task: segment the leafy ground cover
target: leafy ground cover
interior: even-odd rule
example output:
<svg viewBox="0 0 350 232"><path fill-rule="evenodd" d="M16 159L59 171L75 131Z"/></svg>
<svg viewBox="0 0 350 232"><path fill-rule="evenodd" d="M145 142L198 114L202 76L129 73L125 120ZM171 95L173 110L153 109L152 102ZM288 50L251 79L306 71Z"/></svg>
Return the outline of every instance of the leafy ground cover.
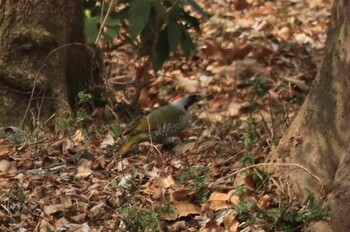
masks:
<svg viewBox="0 0 350 232"><path fill-rule="evenodd" d="M290 196L283 176L274 176L273 165L282 165L303 169L289 164L269 164L268 153L276 146L297 113L317 72L322 56L329 19L331 2L320 0L296 1L244 1L199 0L199 4L212 17L202 20L200 34L194 34L197 50L192 56L186 58L180 54L173 54L160 73L151 75L150 84L141 91L139 104L145 112L166 103L174 93L187 92L197 92L207 97L192 110L194 126L185 132L174 149L167 150L158 145L144 143L136 147L124 158L117 157L117 148L123 139L121 135L127 124L127 119L134 116L133 107L126 108L124 104L130 102L136 87L139 60L130 47L124 46L104 55L107 73L106 84L112 97L119 103L113 112L110 106L105 110L113 120L106 122L96 112L94 124L87 126L83 124L89 116L82 110L76 118L60 120L54 129L40 128L30 132L10 128L0 141L0 231L236 231L302 231L309 221L329 218L328 212L315 203L315 197L305 189L305 200L300 202ZM81 94L81 101L89 101L89 96Z"/></svg>

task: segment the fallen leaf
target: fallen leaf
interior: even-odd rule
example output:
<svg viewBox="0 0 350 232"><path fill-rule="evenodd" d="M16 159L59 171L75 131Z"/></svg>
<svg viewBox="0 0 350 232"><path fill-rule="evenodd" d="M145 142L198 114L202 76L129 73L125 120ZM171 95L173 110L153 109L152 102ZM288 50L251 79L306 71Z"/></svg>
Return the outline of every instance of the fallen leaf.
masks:
<svg viewBox="0 0 350 232"><path fill-rule="evenodd" d="M53 205L44 206L43 209L44 213L49 216L54 213L58 212L59 211L63 211L64 209L64 208L63 204L51 204Z"/></svg>
<svg viewBox="0 0 350 232"><path fill-rule="evenodd" d="M161 199L164 193L164 189L158 186L158 187L151 185L149 187L148 185L144 191L145 194L151 195L151 197L153 200L157 200Z"/></svg>
<svg viewBox="0 0 350 232"><path fill-rule="evenodd" d="M174 202L172 205L173 209L174 207L175 215L176 213L177 217L181 217L190 215L195 214L199 214L200 212L198 208L198 207L191 203L185 202Z"/></svg>
<svg viewBox="0 0 350 232"><path fill-rule="evenodd" d="M174 191L170 193L170 201L191 201L193 198L196 192L197 191L186 189L180 189L175 191Z"/></svg>
<svg viewBox="0 0 350 232"><path fill-rule="evenodd" d="M76 172L75 178L84 178L90 176L92 173L91 167L92 163L91 161L83 160L82 160L80 165L77 168L77 174Z"/></svg>
<svg viewBox="0 0 350 232"><path fill-rule="evenodd" d="M115 142L112 134L109 132L105 137L101 143L100 146L100 148L105 148L109 146L113 146Z"/></svg>
<svg viewBox="0 0 350 232"><path fill-rule="evenodd" d="M230 196L227 193L213 192L210 196L208 200L209 204L209 208L216 211L222 209L226 209L230 206L229 201Z"/></svg>
<svg viewBox="0 0 350 232"><path fill-rule="evenodd" d="M248 174L250 175L240 175L236 177L233 185L235 186L233 187L242 186L243 186L250 190L254 191L255 190L255 186L253 178L253 174Z"/></svg>
<svg viewBox="0 0 350 232"><path fill-rule="evenodd" d="M174 185L175 185L175 181L173 177L170 175L166 176L168 177L162 177L158 178L159 185L164 188L168 188Z"/></svg>
<svg viewBox="0 0 350 232"><path fill-rule="evenodd" d="M74 149L74 145L73 141L69 138L65 139L62 143L62 152L66 154L70 152L68 151L73 151Z"/></svg>
<svg viewBox="0 0 350 232"><path fill-rule="evenodd" d="M225 232L236 232L238 231L239 223L235 218L235 216L233 215L226 215L223 217L223 221L225 228Z"/></svg>
<svg viewBox="0 0 350 232"><path fill-rule="evenodd" d="M210 220L212 221L207 222L204 226L200 228L199 232L225 232L224 228L222 228L216 221Z"/></svg>
<svg viewBox="0 0 350 232"><path fill-rule="evenodd" d="M292 32L290 28L286 26L285 26L281 28L276 34L279 39L285 42L290 40L291 36L292 36Z"/></svg>
<svg viewBox="0 0 350 232"><path fill-rule="evenodd" d="M0 157L5 155L9 153L10 149L10 146L8 145L0 145Z"/></svg>
<svg viewBox="0 0 350 232"><path fill-rule="evenodd" d="M248 4L246 0L234 0L233 2L235 9L236 10L241 11L249 7L250 7L250 6L249 2Z"/></svg>
<svg viewBox="0 0 350 232"><path fill-rule="evenodd" d="M94 123L99 124L103 121L105 110L105 108L103 107L96 107L93 111L91 115L91 116L94 120Z"/></svg>
<svg viewBox="0 0 350 232"><path fill-rule="evenodd" d="M271 200L271 196L266 194L267 195L263 195L259 200L257 204L257 207L261 208L260 209L264 208L269 205L269 204Z"/></svg>
<svg viewBox="0 0 350 232"><path fill-rule="evenodd" d="M175 223L170 226L169 227L169 231L187 231L188 228L185 222L186 221L176 221Z"/></svg>
<svg viewBox="0 0 350 232"><path fill-rule="evenodd" d="M82 212L84 213L80 213L76 215L70 217L71 220L72 218L72 221L79 223L83 223L81 222L85 221L86 216L86 212Z"/></svg>
<svg viewBox="0 0 350 232"><path fill-rule="evenodd" d="M64 208L66 208L66 209L72 206L73 205L70 197L65 194L61 194L60 198L61 200L61 202Z"/></svg>
<svg viewBox="0 0 350 232"><path fill-rule="evenodd" d="M184 88L185 92L191 93L195 92L200 88L200 84L198 80L191 80L187 78L177 75L175 78L176 84L177 86L182 87Z"/></svg>
<svg viewBox="0 0 350 232"><path fill-rule="evenodd" d="M84 140L84 136L81 130L80 129L76 130L76 131L73 137L74 142L82 142Z"/></svg>
<svg viewBox="0 0 350 232"><path fill-rule="evenodd" d="M11 162L8 160L0 160L0 174L15 174L17 171L16 163L15 161L11 161Z"/></svg>

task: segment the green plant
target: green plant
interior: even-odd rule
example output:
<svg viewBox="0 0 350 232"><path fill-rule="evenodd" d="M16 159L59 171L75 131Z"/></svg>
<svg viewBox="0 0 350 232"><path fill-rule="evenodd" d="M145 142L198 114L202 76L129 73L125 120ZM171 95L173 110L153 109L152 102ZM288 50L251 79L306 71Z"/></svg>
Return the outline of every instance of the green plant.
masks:
<svg viewBox="0 0 350 232"><path fill-rule="evenodd" d="M70 117L68 118L60 118L58 119L56 124L59 131L64 134L73 134L74 132L74 128L72 128L73 123L74 125L75 119Z"/></svg>
<svg viewBox="0 0 350 232"><path fill-rule="evenodd" d="M240 185L236 187L234 193L234 195L240 196L248 191L246 187L244 185Z"/></svg>
<svg viewBox="0 0 350 232"><path fill-rule="evenodd" d="M247 153L256 142L257 141L256 124L253 115L254 111L255 111L260 107L258 103L254 100L254 97L252 97L249 102L245 107L246 108L249 110L249 115L245 123L246 123L246 132L242 134L241 139L243 141L245 148L245 152Z"/></svg>
<svg viewBox="0 0 350 232"><path fill-rule="evenodd" d="M314 195L309 190L305 189L306 197L301 207L299 203L294 204L291 202L287 204L283 203L277 206L275 205L268 206L265 208L260 208L256 206L256 203L253 198L247 197L247 189L243 186L237 186L233 194L240 197L240 202L230 207L237 212L237 219L242 222L245 222L249 224L259 224L266 228L269 231L300 231L303 225L313 220L329 220L329 212L314 202Z"/></svg>
<svg viewBox="0 0 350 232"><path fill-rule="evenodd" d="M121 218L125 223L128 231L160 231L159 225L160 215L156 212L152 212L144 208L142 208L137 205L131 205L133 206L118 208L118 212Z"/></svg>
<svg viewBox="0 0 350 232"><path fill-rule="evenodd" d="M176 52L179 46L186 55L190 54L194 47L189 31L192 28L199 31L199 23L198 19L190 15L184 8L186 1L160 0L123 0L107 2L108 1L84 0L85 14L85 30L88 40L95 43L99 40L99 32L101 32L105 41L111 43L116 37L124 43L131 44L136 50L141 57L148 57L153 66L154 70L159 70L164 62L169 56L170 52ZM196 4L197 9L200 7ZM109 5L114 2L114 5Z"/></svg>
<svg viewBox="0 0 350 232"><path fill-rule="evenodd" d="M24 192L25 188L22 186L20 186L16 188L17 189L6 191L4 194L4 196L8 198L10 201L15 202L24 203L26 199L26 196Z"/></svg>
<svg viewBox="0 0 350 232"><path fill-rule="evenodd" d="M263 80L262 80L260 76L255 76L248 80L248 85L250 85L255 91L258 95L258 96L262 97L266 95L268 92L268 88L264 86Z"/></svg>
<svg viewBox="0 0 350 232"><path fill-rule="evenodd" d="M186 169L188 170L183 171L179 177L177 179L180 184L185 184L191 188L197 191L196 194L196 200L199 201L203 201L207 199L209 194L209 190L207 187L210 182L210 180L207 174L208 174L208 168L206 167L202 167L190 166Z"/></svg>
<svg viewBox="0 0 350 232"><path fill-rule="evenodd" d="M253 180L255 187L255 188L259 188L264 185L269 178L272 174L270 173L256 168L254 173L253 174Z"/></svg>
<svg viewBox="0 0 350 232"><path fill-rule="evenodd" d="M91 103L92 97L92 95L83 91L82 91L78 93L78 100L79 104L90 103Z"/></svg>
<svg viewBox="0 0 350 232"><path fill-rule="evenodd" d="M270 230L274 229L286 231L299 231L303 224L307 223L313 220L329 220L329 212L316 204L308 205L300 209L294 208L290 205L281 205L280 207L272 208L262 211L268 223L266 225Z"/></svg>
<svg viewBox="0 0 350 232"><path fill-rule="evenodd" d="M114 137L117 138L118 138L122 135L123 131L119 126L119 125L114 123L110 125L110 130Z"/></svg>
<svg viewBox="0 0 350 232"><path fill-rule="evenodd" d="M236 205L232 205L232 209L234 209L238 214L238 219L242 221L246 221L251 224L255 223L257 219L258 215L258 211L255 210L255 202L254 202L250 199L246 197L241 197L240 202Z"/></svg>
<svg viewBox="0 0 350 232"><path fill-rule="evenodd" d="M88 108L92 103L92 95L83 91L78 93L78 100L79 108L77 112L75 117L61 118L57 119L57 124L58 130L64 134L70 134L70 135L74 133L76 128L73 126L81 127L83 122L87 120L89 117L88 113L86 112L86 108Z"/></svg>

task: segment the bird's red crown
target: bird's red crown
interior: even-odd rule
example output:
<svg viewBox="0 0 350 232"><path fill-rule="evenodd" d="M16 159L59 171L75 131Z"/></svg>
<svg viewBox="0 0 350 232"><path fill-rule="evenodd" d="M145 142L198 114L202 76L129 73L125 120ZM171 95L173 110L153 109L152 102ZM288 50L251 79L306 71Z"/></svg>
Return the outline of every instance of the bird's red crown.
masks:
<svg viewBox="0 0 350 232"><path fill-rule="evenodd" d="M176 95L172 98L171 98L170 102L172 102L184 96L186 94L178 94Z"/></svg>

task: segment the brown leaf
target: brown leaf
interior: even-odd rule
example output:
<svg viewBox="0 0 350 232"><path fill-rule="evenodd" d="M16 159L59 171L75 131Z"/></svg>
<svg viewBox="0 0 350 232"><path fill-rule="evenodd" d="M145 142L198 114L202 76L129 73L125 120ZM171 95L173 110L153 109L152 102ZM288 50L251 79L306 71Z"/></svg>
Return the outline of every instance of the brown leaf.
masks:
<svg viewBox="0 0 350 232"><path fill-rule="evenodd" d="M258 60L262 60L267 58L270 55L274 53L272 50L264 46L260 46L256 47L252 53L254 54L251 56Z"/></svg>
<svg viewBox="0 0 350 232"><path fill-rule="evenodd" d="M226 209L230 206L229 201L230 196L226 193L213 192L210 196L208 200L209 204L209 208L216 211L222 209Z"/></svg>
<svg viewBox="0 0 350 232"><path fill-rule="evenodd" d="M16 162L14 161L10 162L9 160L0 160L0 173L1 175L8 174L15 174L17 171Z"/></svg>
<svg viewBox="0 0 350 232"><path fill-rule="evenodd" d="M239 223L235 218L235 216L233 215L226 215L223 217L223 221L225 228L225 232L236 232L238 231Z"/></svg>
<svg viewBox="0 0 350 232"><path fill-rule="evenodd" d="M174 202L172 205L175 210L175 214L179 217L187 216L189 215L198 214L200 213L198 207L193 204L186 202Z"/></svg>
<svg viewBox="0 0 350 232"><path fill-rule="evenodd" d="M240 197L234 194L235 192L235 190L232 190L228 192L229 200L232 204L237 205L240 203Z"/></svg>
<svg viewBox="0 0 350 232"><path fill-rule="evenodd" d="M156 187L152 185L149 186L148 185L144 191L145 194L149 194L153 200L157 200L161 199L164 193L164 189L158 186L159 187Z"/></svg>
<svg viewBox="0 0 350 232"><path fill-rule="evenodd" d="M196 192L192 190L186 189L182 189L178 190L171 192L170 197L170 201L191 201L193 198Z"/></svg>
<svg viewBox="0 0 350 232"><path fill-rule="evenodd" d="M223 228L215 221L212 220L208 222L201 228L200 228L199 232L225 232L224 228Z"/></svg>
<svg viewBox="0 0 350 232"><path fill-rule="evenodd" d="M104 117L105 109L104 107L96 107L93 111L91 115L91 116L94 120L94 123L99 124L103 121Z"/></svg>
<svg viewBox="0 0 350 232"><path fill-rule="evenodd" d="M253 174L249 174L251 175L245 175L247 176L241 175L237 176L234 182L234 185L235 187L240 186L245 186L247 189L252 190L254 191L255 189L255 185L253 179Z"/></svg>
<svg viewBox="0 0 350 232"><path fill-rule="evenodd" d="M71 220L72 218L72 221L79 223L81 223L85 221L86 213L87 212L82 212L84 213L80 213L76 215L70 217Z"/></svg>
<svg viewBox="0 0 350 232"><path fill-rule="evenodd" d="M112 134L111 133L110 131L105 137L101 143L100 148L106 148L106 147L114 145L115 142Z"/></svg>
<svg viewBox="0 0 350 232"><path fill-rule="evenodd" d="M10 146L8 145L0 145L0 157L8 154L10 150Z"/></svg>
<svg viewBox="0 0 350 232"><path fill-rule="evenodd" d="M200 82L197 80L192 80L188 78L183 77L179 75L178 74L175 78L176 84L178 86L184 88L185 92L187 92L191 93L196 92L199 88L200 90Z"/></svg>
<svg viewBox="0 0 350 232"><path fill-rule="evenodd" d="M77 130L76 131L73 137L73 141L76 142L82 142L84 140L84 136L81 130L79 129Z"/></svg>
<svg viewBox="0 0 350 232"><path fill-rule="evenodd" d="M77 174L76 172L75 178L84 178L90 176L92 173L91 167L92 163L91 161L83 160L82 160L80 165L77 168Z"/></svg>
<svg viewBox="0 0 350 232"><path fill-rule="evenodd" d="M145 108L150 106L152 105L151 100L149 96L149 89L145 88L144 87L141 91L138 101L138 103L140 106Z"/></svg>
<svg viewBox="0 0 350 232"><path fill-rule="evenodd" d="M233 2L235 9L236 10L240 11L245 9L249 7L250 7L250 6L249 2L248 4L246 0L234 0Z"/></svg>
<svg viewBox="0 0 350 232"><path fill-rule="evenodd" d="M53 205L48 205L43 207L43 210L46 215L50 216L50 215L59 211L63 211L64 209L64 208L63 204L51 204Z"/></svg>
<svg viewBox="0 0 350 232"><path fill-rule="evenodd" d="M66 209L72 206L73 205L70 197L65 194L61 194L60 198L61 200L61 202L64 208L66 208Z"/></svg>
<svg viewBox="0 0 350 232"><path fill-rule="evenodd" d="M175 185L175 181L173 177L170 175L166 176L168 177L159 177L158 181L160 186L164 188L168 188L174 185Z"/></svg>
<svg viewBox="0 0 350 232"><path fill-rule="evenodd" d="M276 34L279 39L285 42L289 41L292 35L292 32L290 28L286 26L282 27L281 30L280 28Z"/></svg>
<svg viewBox="0 0 350 232"><path fill-rule="evenodd" d="M260 209L264 208L269 205L270 202L272 198L271 196L266 194L267 195L262 196L259 201L258 200L257 207L259 207Z"/></svg>

